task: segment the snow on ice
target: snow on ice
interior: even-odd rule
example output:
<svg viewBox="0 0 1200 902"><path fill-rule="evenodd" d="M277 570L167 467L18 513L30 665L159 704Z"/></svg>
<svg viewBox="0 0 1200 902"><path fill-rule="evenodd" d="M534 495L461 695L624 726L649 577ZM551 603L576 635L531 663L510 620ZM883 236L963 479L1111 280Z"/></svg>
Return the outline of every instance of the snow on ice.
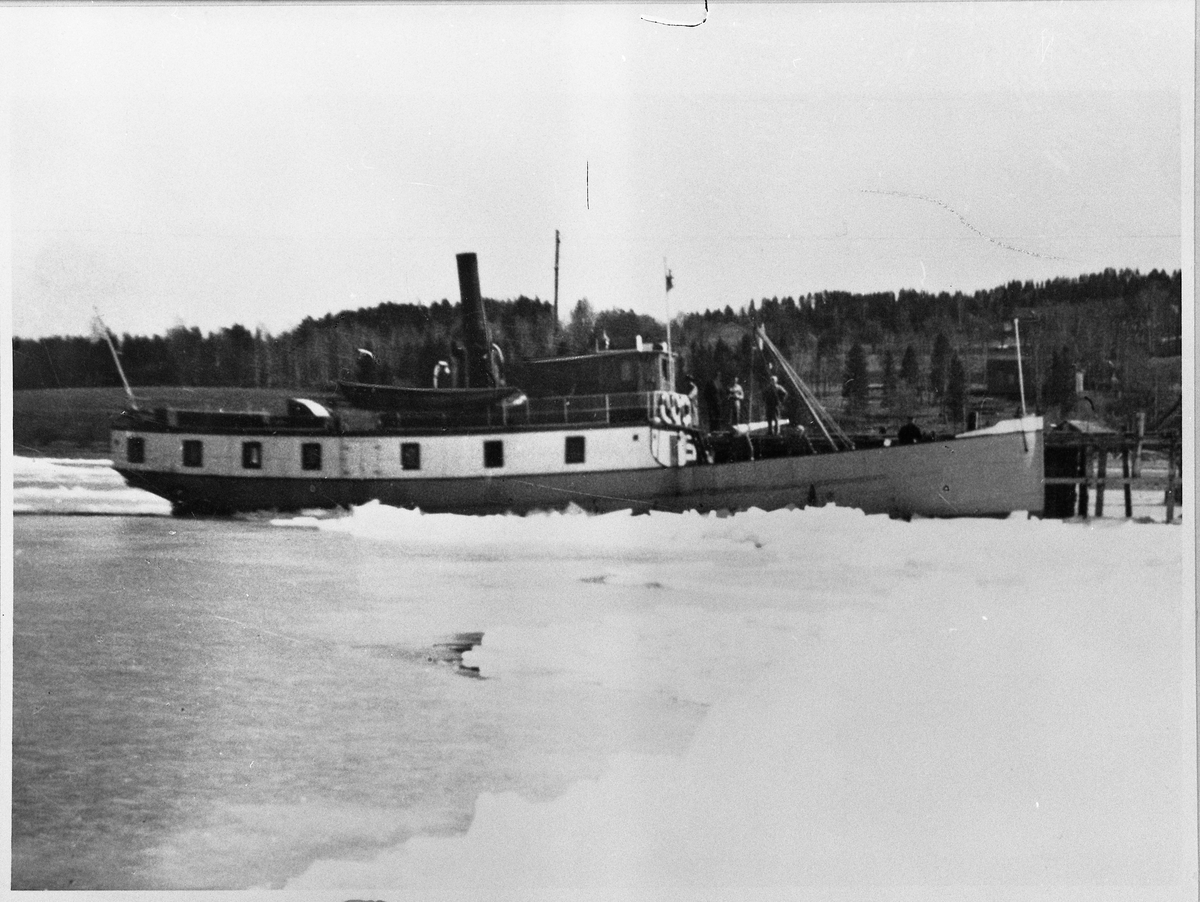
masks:
<svg viewBox="0 0 1200 902"><path fill-rule="evenodd" d="M13 513L71 513L131 515L146 514L166 515L170 513L170 502L146 492L128 487L109 461L92 459L40 458L13 456L11 460L13 484Z"/></svg>
<svg viewBox="0 0 1200 902"><path fill-rule="evenodd" d="M910 897L1105 897L1175 898L1195 895L1194 676L1192 607L1184 601L1182 528L1112 521L1067 523L1026 519L899 522L838 508L718 516L554 514L523 518L467 518L422 514L369 505L319 527L394 545L407 557L447 556L492 563L485 584L494 604L481 606L483 644L465 656L488 679L517 681L539 673L603 684L615 692L656 693L710 706L685 756L618 754L599 780L578 782L555 800L536 802L511 794L482 794L468 833L457 837L417 837L369 861L316 861L287 888L414 898L553 898L566 887L601 898L716 898L777 897L801 885L825 898Z"/></svg>
<svg viewBox="0 0 1200 902"><path fill-rule="evenodd" d="M394 549L410 579L373 588L370 573L357 577L382 603L351 623L330 614L329 634L388 640L479 630L483 643L463 657L485 678L536 701L545 680L580 681L624 699L614 710L638 710L638 698L706 711L683 754L619 752L595 780L579 780L552 800L483 792L464 836L419 835L375 857L316 860L286 888L348 898L564 898L682 898L1146 898L1196 898L1195 685L1192 528L1109 519L1079 522L1027 519L900 522L839 508L716 516L571 513L477 518L422 514L369 504L339 518L308 516L269 522L339 533ZM13 458L16 512L167 513L167 502L125 488L105 462ZM438 603L410 607L403 598L432 593Z"/></svg>

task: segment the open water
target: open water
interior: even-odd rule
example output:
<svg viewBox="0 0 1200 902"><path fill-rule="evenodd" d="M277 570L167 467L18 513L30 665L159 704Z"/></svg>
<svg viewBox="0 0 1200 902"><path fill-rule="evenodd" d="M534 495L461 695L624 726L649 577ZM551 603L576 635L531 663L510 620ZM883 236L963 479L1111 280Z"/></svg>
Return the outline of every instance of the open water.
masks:
<svg viewBox="0 0 1200 902"><path fill-rule="evenodd" d="M265 520L187 520L158 516L32 516L14 519L13 888L62 889L235 888L278 885L318 858L365 855L415 834L465 830L480 791L511 789L539 799L598 772L609 755L620 750L679 751L701 715L699 706L630 696L545 675L499 681L477 678L461 668L451 644L493 620L498 561L472 561L468 554L409 559L397 545L362 541L342 532L291 528ZM78 465L92 487L79 509L102 509L105 490L118 510L131 501L93 465ZM144 514L154 500L133 498Z"/></svg>

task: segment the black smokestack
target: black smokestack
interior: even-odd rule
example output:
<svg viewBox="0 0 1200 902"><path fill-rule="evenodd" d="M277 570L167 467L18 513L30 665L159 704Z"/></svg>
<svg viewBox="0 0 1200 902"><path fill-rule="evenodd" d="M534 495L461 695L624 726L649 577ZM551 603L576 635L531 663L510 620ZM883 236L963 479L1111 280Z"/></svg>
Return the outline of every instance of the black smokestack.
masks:
<svg viewBox="0 0 1200 902"><path fill-rule="evenodd" d="M466 386L479 388L496 387L499 381L493 363L492 340L481 296L476 253L461 253L456 256L460 286L463 335L467 363Z"/></svg>

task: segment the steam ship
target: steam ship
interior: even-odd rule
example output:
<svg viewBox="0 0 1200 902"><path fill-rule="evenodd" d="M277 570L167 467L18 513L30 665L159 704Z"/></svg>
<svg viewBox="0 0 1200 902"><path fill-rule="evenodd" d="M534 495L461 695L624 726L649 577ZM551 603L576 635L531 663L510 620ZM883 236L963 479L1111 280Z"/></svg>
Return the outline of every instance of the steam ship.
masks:
<svg viewBox="0 0 1200 902"><path fill-rule="evenodd" d="M964 433L908 444L884 437L849 438L824 408L760 327L754 333L759 349L794 401L794 416L779 430L703 423L693 395L676 391L673 353L667 345L638 343L634 348L528 361L516 367L510 385L484 313L475 254L457 255L463 322L458 387L413 388L385 385L364 378L339 382L336 400L290 398L283 413L130 408L114 421L110 435L113 464L128 484L169 499L176 514L227 514L246 511L349 507L373 501L430 512L482 514L575 508L591 511L732 511L833 504L901 517L1003 516L1016 511L1041 512L1043 504L1043 437L1041 417L1024 417Z"/></svg>

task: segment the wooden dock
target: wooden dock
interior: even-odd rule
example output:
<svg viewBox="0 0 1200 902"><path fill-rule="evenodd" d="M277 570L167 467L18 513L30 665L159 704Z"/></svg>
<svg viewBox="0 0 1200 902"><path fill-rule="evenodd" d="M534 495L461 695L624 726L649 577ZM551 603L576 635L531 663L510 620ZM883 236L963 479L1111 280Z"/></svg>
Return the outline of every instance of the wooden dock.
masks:
<svg viewBox="0 0 1200 902"><path fill-rule="evenodd" d="M1053 431L1046 433L1045 483L1046 491L1044 516L1048 518L1104 517L1105 491L1120 488L1123 497L1125 518L1133 518L1134 491L1162 491L1166 523L1174 523L1177 508L1182 506L1182 442L1177 434L1143 435Z"/></svg>

